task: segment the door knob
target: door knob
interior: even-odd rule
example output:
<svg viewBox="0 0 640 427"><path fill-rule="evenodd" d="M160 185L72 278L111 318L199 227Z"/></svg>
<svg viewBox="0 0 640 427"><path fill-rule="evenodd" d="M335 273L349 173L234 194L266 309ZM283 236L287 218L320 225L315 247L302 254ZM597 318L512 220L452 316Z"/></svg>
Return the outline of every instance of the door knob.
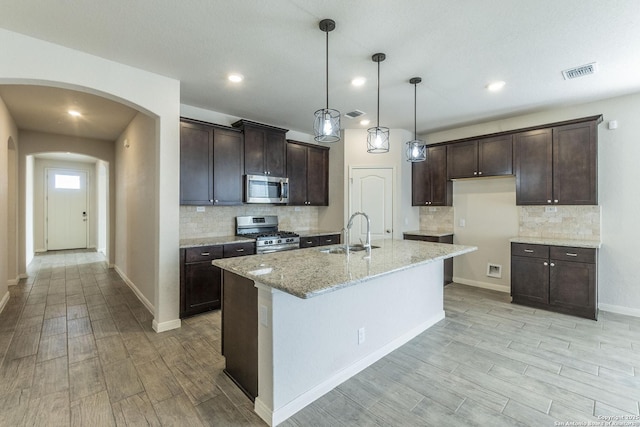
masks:
<svg viewBox="0 0 640 427"><path fill-rule="evenodd" d="M388 229L387 228L386 233L391 233L391 231L392 230Z"/></svg>

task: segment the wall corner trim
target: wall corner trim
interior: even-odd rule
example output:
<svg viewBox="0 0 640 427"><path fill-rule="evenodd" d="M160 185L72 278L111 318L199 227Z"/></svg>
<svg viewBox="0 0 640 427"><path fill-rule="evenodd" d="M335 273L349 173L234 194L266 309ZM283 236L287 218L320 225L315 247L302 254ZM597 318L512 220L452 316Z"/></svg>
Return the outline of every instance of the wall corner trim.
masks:
<svg viewBox="0 0 640 427"><path fill-rule="evenodd" d="M152 327L157 333L164 332L169 330L176 329L181 327L181 321L180 319L176 319L164 322L162 322L158 323L155 319L152 322Z"/></svg>

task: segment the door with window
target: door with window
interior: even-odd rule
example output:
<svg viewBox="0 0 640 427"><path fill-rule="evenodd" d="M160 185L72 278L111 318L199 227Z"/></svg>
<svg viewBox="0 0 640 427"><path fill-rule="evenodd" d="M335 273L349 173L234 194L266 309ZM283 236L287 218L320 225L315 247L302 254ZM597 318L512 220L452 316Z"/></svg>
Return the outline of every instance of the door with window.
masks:
<svg viewBox="0 0 640 427"><path fill-rule="evenodd" d="M87 207L87 175L85 171L62 169L47 169L46 215L47 243L47 250L56 250L86 248L87 244L88 214Z"/></svg>
<svg viewBox="0 0 640 427"><path fill-rule="evenodd" d="M351 168L351 175L350 204L349 215L359 211L365 213L369 216L371 225L371 240L392 239L393 217L393 168ZM366 240L367 223L362 216L357 216L350 232L350 243L358 243Z"/></svg>

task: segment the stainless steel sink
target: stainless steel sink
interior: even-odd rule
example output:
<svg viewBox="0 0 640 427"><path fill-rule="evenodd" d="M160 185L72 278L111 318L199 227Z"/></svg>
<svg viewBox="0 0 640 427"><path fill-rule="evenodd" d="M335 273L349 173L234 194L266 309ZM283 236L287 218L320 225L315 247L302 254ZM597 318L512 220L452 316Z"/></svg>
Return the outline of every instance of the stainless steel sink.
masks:
<svg viewBox="0 0 640 427"><path fill-rule="evenodd" d="M332 248L320 249L319 251L323 253L334 254L345 254L345 250L344 246L340 247L336 247ZM357 244L349 246L349 251L352 252L357 252L366 250L365 246L360 244ZM371 249L375 249L380 247L372 244Z"/></svg>

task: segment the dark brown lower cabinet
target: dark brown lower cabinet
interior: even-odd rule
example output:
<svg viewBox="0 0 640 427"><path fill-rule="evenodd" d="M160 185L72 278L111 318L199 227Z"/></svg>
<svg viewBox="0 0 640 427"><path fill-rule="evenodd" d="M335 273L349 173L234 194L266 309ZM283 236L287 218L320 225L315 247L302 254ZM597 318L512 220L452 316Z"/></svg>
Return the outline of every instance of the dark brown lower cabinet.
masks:
<svg viewBox="0 0 640 427"><path fill-rule="evenodd" d="M407 240L414 240L430 242L439 243L444 243L453 244L453 234L442 236L427 236L419 234L403 233L404 239ZM449 258L444 260L444 276L443 287L453 282L453 258Z"/></svg>
<svg viewBox="0 0 640 427"><path fill-rule="evenodd" d="M251 400L255 401L258 391L258 291L253 281L223 269L223 287L222 332L222 352L226 361L225 372Z"/></svg>
<svg viewBox="0 0 640 427"><path fill-rule="evenodd" d="M221 289L222 284L221 269L211 264L211 260L238 256L251 255L255 253L255 243L236 243L188 248L181 249L180 298L180 317L182 318L212 310L221 308Z"/></svg>
<svg viewBox="0 0 640 427"><path fill-rule="evenodd" d="M339 244L341 240L340 234L326 234L328 235L308 236L300 236L300 248L305 248L319 246L331 245L335 244Z"/></svg>
<svg viewBox="0 0 640 427"><path fill-rule="evenodd" d="M511 288L512 302L525 305L596 320L598 312L597 305L597 249L512 243L511 252Z"/></svg>

